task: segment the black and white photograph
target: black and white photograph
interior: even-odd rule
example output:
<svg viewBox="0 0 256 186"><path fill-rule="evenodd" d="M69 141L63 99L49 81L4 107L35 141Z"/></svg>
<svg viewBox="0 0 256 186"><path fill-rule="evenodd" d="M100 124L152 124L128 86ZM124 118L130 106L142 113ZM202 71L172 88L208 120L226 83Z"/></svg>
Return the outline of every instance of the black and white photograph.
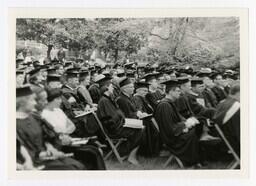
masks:
<svg viewBox="0 0 256 186"><path fill-rule="evenodd" d="M123 17L107 18L16 18L16 169L20 171L31 170L38 171L57 170L171 170L240 169L240 149L241 144L240 129L240 19L235 17L172 17L150 18L129 18Z"/></svg>

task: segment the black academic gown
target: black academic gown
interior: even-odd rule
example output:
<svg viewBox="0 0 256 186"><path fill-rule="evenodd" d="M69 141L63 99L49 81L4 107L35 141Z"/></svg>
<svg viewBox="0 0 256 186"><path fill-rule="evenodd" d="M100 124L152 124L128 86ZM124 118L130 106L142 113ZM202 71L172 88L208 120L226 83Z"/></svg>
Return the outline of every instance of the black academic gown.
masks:
<svg viewBox="0 0 256 186"><path fill-rule="evenodd" d="M213 91L217 99L218 103L225 99L227 97L227 93L225 92L224 88L220 88L219 86L214 86L211 90Z"/></svg>
<svg viewBox="0 0 256 186"><path fill-rule="evenodd" d="M70 118L72 121L76 126L76 130L74 134L78 137L86 137L95 135L98 132L99 128L97 122L92 114L89 114L89 115L77 118L74 116L76 116L74 112L75 111L84 111L85 105L84 107L84 102L82 102L80 101L78 96L77 95L76 89L72 89L72 88L66 85L63 85L62 88L62 102L61 109L64 111L68 118ZM69 103L68 100L71 97L75 98L76 101L73 103Z"/></svg>
<svg viewBox="0 0 256 186"><path fill-rule="evenodd" d="M203 96L205 101L205 106L208 108L216 108L217 104L218 104L217 99L215 95L211 89L207 88L206 87L202 93Z"/></svg>
<svg viewBox="0 0 256 186"><path fill-rule="evenodd" d="M140 154L146 156L154 156L159 154L161 148L161 144L160 135L158 131L155 127L150 119L150 118L143 121L144 122L146 126L145 133L145 138L142 143L140 151ZM145 98L139 95L134 95L132 99L135 104L136 109L142 112L149 114L153 114L153 109L149 104Z"/></svg>
<svg viewBox="0 0 256 186"><path fill-rule="evenodd" d="M185 120L179 113L174 102L170 99L164 98L157 106L155 114L155 118L159 125L160 133L161 138L163 143L167 145L175 155L179 157L185 165L191 165L195 164L199 162L199 141L198 137L195 132L194 128L190 129L187 133L182 132L185 127L185 123L184 125Z"/></svg>
<svg viewBox="0 0 256 186"><path fill-rule="evenodd" d="M39 159L39 154L41 151L45 151L46 149L44 145L46 141L45 140L44 132L41 126L42 126L40 120L34 118L34 116L30 115L30 116L24 119L16 119L16 122L17 128L16 128L18 136L22 143L28 151L35 165L35 166L40 165L45 165L45 170L81 170L85 168L84 165L77 161L72 158L65 158L54 160L43 161Z"/></svg>
<svg viewBox="0 0 256 186"><path fill-rule="evenodd" d="M95 83L91 85L88 90L90 94L93 101L93 103L98 104L99 101L101 97L101 94L100 89L98 84Z"/></svg>
<svg viewBox="0 0 256 186"><path fill-rule="evenodd" d="M108 135L112 138L127 138L127 143L123 144L120 150L120 154L123 155L129 153L131 150L140 145L142 136L142 130L140 129L136 129L124 127L123 126L125 123L125 116L116 103L109 96L103 95L100 100L98 104L97 114L103 125Z"/></svg>
<svg viewBox="0 0 256 186"><path fill-rule="evenodd" d="M234 149L236 153L240 156L240 104L234 99L230 97L226 97L228 98L226 99L217 106L217 112L216 112L214 117L214 121L219 125L228 141L229 141L231 145Z"/></svg>

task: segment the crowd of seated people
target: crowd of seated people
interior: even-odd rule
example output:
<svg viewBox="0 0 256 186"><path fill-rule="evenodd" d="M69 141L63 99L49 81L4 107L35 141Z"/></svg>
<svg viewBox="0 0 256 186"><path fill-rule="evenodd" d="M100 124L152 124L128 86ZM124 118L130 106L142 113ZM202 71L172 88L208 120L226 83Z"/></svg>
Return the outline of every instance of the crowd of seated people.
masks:
<svg viewBox="0 0 256 186"><path fill-rule="evenodd" d="M37 61L25 62L21 59L16 59L16 120L17 170L107 170L104 159L105 154L110 147L105 138L106 133L110 139L117 139L122 138L127 139L117 148L121 158L136 166L140 165L139 157L158 158L166 149L177 156L185 166L201 167L203 162L201 150L203 142L222 141L211 124L218 124L237 153L240 157L240 95L239 74L234 71L217 72L205 67L196 72L191 68L178 68L168 67L162 68L140 67L135 63L118 64L101 66L97 64L92 65L80 59L72 61L60 60L49 61L41 65ZM128 121L139 124L128 125Z"/></svg>

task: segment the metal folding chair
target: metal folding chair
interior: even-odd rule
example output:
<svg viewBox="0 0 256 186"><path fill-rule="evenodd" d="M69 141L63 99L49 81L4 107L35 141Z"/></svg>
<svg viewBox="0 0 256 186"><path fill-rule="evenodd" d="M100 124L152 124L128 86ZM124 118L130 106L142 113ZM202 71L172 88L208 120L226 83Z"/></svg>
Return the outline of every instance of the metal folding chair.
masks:
<svg viewBox="0 0 256 186"><path fill-rule="evenodd" d="M105 138L109 144L111 149L106 155L104 158L104 160L107 160L113 153L121 165L123 163L123 159L121 158L119 153L118 150L117 150L120 145L125 141L127 140L125 138L115 139L111 139L107 134L104 129L102 124L97 115L95 112L92 112L92 113L96 120Z"/></svg>
<svg viewBox="0 0 256 186"><path fill-rule="evenodd" d="M234 169L240 165L240 159L236 152L235 152L233 148L229 142L220 128L217 124L214 124L214 126L222 139L224 142L226 146L227 146L234 158L234 160L227 166L229 170L230 169Z"/></svg>

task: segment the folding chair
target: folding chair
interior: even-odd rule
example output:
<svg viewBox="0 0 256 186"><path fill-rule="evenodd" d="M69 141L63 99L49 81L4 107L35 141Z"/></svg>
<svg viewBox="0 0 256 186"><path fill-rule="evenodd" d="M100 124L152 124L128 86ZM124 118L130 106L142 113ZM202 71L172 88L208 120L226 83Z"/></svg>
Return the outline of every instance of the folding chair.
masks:
<svg viewBox="0 0 256 186"><path fill-rule="evenodd" d="M176 161L178 165L180 168L184 168L184 166L181 160L175 155L171 152L170 148L165 145L164 144L165 148L167 148L170 153L170 155L166 162L164 163L163 167L166 168L172 161ZM156 118L152 117L151 120L153 124L158 131L159 133L160 131L158 124L155 119Z"/></svg>
<svg viewBox="0 0 256 186"><path fill-rule="evenodd" d="M234 158L234 159L227 167L230 169L234 169L238 166L240 165L240 159L236 152L234 150L229 142L220 128L217 124L214 124L214 126L222 139L224 142L226 146L227 146Z"/></svg>
<svg viewBox="0 0 256 186"><path fill-rule="evenodd" d="M165 168L173 161L174 161L178 164L179 168L183 169L184 167L183 163L182 162L177 156L173 154L171 149L165 145L164 144L165 148L167 148L170 153L170 156L169 157L165 162L163 166Z"/></svg>
<svg viewBox="0 0 256 186"><path fill-rule="evenodd" d="M107 160L113 153L121 165L123 163L123 159L120 156L117 150L118 147L125 141L127 140L125 138L115 139L111 139L107 134L104 129L102 124L97 115L95 112L92 112L92 113L96 120L105 138L109 144L111 148L110 152L104 157L104 160Z"/></svg>

